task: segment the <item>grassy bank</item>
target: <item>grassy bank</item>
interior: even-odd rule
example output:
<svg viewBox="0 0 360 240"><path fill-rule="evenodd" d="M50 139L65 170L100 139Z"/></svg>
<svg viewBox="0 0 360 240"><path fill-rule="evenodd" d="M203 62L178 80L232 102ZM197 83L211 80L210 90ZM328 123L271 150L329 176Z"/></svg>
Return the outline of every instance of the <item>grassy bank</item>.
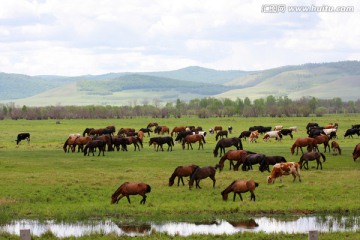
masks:
<svg viewBox="0 0 360 240"><path fill-rule="evenodd" d="M0 177L0 222L5 222L15 219L52 219L70 221L94 219L114 219L118 221L209 221L220 218L229 220L274 214L285 215L316 213L349 213L360 214L358 191L360 185L358 178L360 171L360 159L356 163L352 159L352 152L356 144L360 142L358 136L348 139L342 138L345 130L360 121L360 115L331 115L319 118L215 118L201 119L194 117L185 117L178 119L153 119L147 118L88 120L62 120L57 125L55 120L38 121L16 120L5 120L0 122ZM316 162L310 162L310 170L301 170L302 182L292 182L292 177L283 177L283 184L277 180L275 184L267 185L266 180L267 172L260 173L256 165L253 171L230 171L228 161L223 171L216 174L216 187L212 189L212 182L209 178L200 182L202 189L189 190L188 186L168 186L168 179L177 166L195 164L202 166L215 165L220 158L214 158L212 152L216 144L215 135L208 135L203 150L197 150L198 145L194 144L194 150L182 150L181 145L176 143L173 152L156 152L148 145L149 137L145 137L142 151L133 151L133 146L128 147L128 152L106 152L104 157L85 156L81 153L66 153L61 149L69 133L81 133L87 127L101 128L110 125L115 125L118 131L121 127L131 127L138 129L154 121L170 127L185 125L201 126L206 130L216 125L233 126L233 133L229 136L239 136L240 132L254 125L274 126L279 124L285 127L297 126L299 130L293 138L306 136L305 126L309 122L318 122L321 126L336 121L339 125L337 141L344 152L341 156L334 156L330 153L326 153L326 161L323 165L323 170L315 170ZM110 204L111 195L121 183L127 181L144 181L153 187L145 205L140 205L141 196L130 196L132 204L128 204L125 198L115 205ZM268 155L282 155L289 161L299 161L300 155L290 155L290 147L294 141L285 136L282 142L264 142L260 139L255 145L243 140L244 149ZM244 201L232 202L232 195L227 202L222 200L220 192L236 179L253 179L261 185L255 190L256 202L250 202L250 193L243 194ZM15 140L19 132L31 132L31 144L22 141L17 147ZM321 145L319 150L324 151Z"/></svg>

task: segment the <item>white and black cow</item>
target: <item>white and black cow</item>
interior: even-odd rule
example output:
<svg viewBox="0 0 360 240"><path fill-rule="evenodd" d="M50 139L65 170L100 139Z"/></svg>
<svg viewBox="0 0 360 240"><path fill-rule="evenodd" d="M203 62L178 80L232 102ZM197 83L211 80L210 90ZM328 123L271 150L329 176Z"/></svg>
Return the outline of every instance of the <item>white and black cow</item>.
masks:
<svg viewBox="0 0 360 240"><path fill-rule="evenodd" d="M14 140L17 142L17 146L21 140L25 140L26 139L29 144L30 142L30 133L19 133L17 136L17 140Z"/></svg>

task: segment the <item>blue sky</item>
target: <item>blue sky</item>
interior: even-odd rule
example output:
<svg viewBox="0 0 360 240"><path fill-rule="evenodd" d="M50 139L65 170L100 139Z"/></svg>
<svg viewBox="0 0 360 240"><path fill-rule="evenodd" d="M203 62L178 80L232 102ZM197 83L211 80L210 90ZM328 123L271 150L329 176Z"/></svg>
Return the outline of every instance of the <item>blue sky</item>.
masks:
<svg viewBox="0 0 360 240"><path fill-rule="evenodd" d="M0 17L0 72L34 75L50 74L69 76L130 71L138 72L174 70L189 66L198 66L221 70L259 70L288 65L328 62L360 59L360 2L331 0L314 1L268 0L225 0L221 1L209 0L99 0L1 0ZM353 6L353 12L288 12L288 6ZM265 13L269 8L270 4L286 4L283 13Z"/></svg>

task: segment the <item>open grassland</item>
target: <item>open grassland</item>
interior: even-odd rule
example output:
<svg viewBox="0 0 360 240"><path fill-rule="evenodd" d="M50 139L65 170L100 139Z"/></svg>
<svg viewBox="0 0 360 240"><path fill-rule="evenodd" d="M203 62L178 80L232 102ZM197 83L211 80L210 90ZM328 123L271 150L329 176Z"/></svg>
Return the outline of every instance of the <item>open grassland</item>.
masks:
<svg viewBox="0 0 360 240"><path fill-rule="evenodd" d="M278 215L292 215L316 213L360 214L359 188L360 160L353 162L352 152L356 144L360 142L360 137L344 139L343 134L351 125L360 123L360 115L330 115L319 118L216 118L200 119L196 117L189 117L162 119L141 118L90 120L61 120L61 124L55 124L56 120L37 121L19 120L4 120L0 122L0 223L16 219L51 219L69 221L79 221L93 219L112 219L123 222L156 221L198 221L207 222L219 219L236 220L255 216ZM202 126L205 131L217 125L234 127L231 136L239 136L240 132L254 125L274 126L279 124L285 127L297 126L299 130L293 138L306 136L305 126L309 122L317 122L321 125L337 122L339 125L337 142L341 145L343 155L334 156L327 152L323 170L316 170L314 162L310 162L310 170L301 170L302 182L292 182L292 176L285 176L282 183L278 180L273 184L268 185L266 181L267 172L260 173L257 166L249 172L229 170L229 162L225 162L224 171L216 173L216 187L212 189L212 182L209 178L200 182L202 189L189 190L188 185L168 187L168 179L177 166L195 164L202 166L214 165L219 162L220 157L215 158L212 153L216 143L214 135L208 134L203 150L198 150L198 145L194 144L194 150L182 150L181 145L176 143L172 151L156 152L148 145L149 137L145 136L144 145L140 152L134 150L133 146L128 146L128 152L105 152L105 156L85 156L81 153L64 153L62 146L70 133L81 133L87 127L100 128L115 124L117 131L122 127L141 128L154 121L170 127L185 125ZM128 204L125 198L120 200L119 204L110 205L111 194L125 181L140 181L148 183L152 188L145 205L140 205L141 196L130 196L132 204ZM294 141L286 135L282 142L271 141L265 142L261 140L253 144L243 141L244 149L268 155L282 155L289 161L299 161L300 155L290 155L290 147ZM220 192L236 179L253 179L261 185L255 190L256 202L250 202L250 193L243 194L244 202L232 202L232 194L227 202L222 200ZM31 144L22 141L17 147L15 140L19 132L31 132ZM274 239L287 239L277 235ZM304 239L304 235L299 235L297 239ZM319 146L320 151L324 151L323 146Z"/></svg>

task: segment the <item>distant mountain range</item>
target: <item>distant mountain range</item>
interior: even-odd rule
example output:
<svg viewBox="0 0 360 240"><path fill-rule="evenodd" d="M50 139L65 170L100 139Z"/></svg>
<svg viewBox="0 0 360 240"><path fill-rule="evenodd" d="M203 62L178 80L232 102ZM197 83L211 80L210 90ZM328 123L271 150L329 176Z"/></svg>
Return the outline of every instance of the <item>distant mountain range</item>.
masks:
<svg viewBox="0 0 360 240"><path fill-rule="evenodd" d="M12 102L18 105L35 106L62 105L121 105L142 104L155 102L160 103L173 102L177 99L187 101L196 98L213 97L234 99L238 97L242 99L247 97L251 99L262 98L272 95L276 97L287 96L292 99L311 96L323 99L331 99L337 96L344 101L360 99L360 61L344 61L338 62L315 64L308 64L293 66L288 66L258 71L242 71L238 70L226 71L221 71L199 67L189 67L173 71L151 72L134 72L112 73L101 75L87 75L74 77L42 75L38 76L30 76L18 74L0 73L0 103L7 103Z"/></svg>

